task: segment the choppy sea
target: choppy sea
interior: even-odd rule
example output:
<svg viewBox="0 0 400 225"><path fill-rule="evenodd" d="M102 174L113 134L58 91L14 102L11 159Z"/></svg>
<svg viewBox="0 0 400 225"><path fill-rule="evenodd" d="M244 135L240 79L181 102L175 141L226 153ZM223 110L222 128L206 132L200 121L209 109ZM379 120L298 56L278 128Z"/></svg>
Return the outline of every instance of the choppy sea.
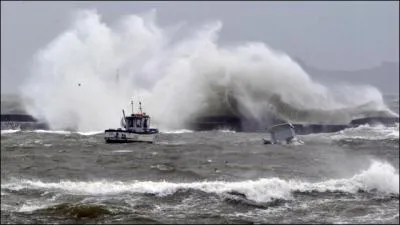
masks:
<svg viewBox="0 0 400 225"><path fill-rule="evenodd" d="M225 130L201 132L193 132L188 130L172 131L162 131L154 144L141 143L131 144L105 144L102 131L85 132L1 130L1 223L154 223L391 223L399 224L399 125L391 127L366 125L337 132L299 136L304 145L264 145L261 139L267 135L263 133L244 133ZM393 109L398 112L398 97L389 101Z"/></svg>

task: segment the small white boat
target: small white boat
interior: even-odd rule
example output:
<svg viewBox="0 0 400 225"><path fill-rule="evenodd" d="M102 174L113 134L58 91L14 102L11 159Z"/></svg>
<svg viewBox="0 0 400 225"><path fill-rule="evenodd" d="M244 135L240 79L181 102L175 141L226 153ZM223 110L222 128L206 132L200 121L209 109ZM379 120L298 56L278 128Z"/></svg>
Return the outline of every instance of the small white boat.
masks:
<svg viewBox="0 0 400 225"><path fill-rule="evenodd" d="M291 123L282 123L269 127L269 129L268 129L271 135L271 140L270 140L263 138L263 140L264 144L302 144L303 142L297 138L295 134L294 127Z"/></svg>
<svg viewBox="0 0 400 225"><path fill-rule="evenodd" d="M139 142L143 142L154 143L156 137L159 132L159 130L155 128L150 128L150 116L142 112L141 102L139 102L140 107L139 108L140 112L136 113L133 113L133 101L131 101L132 108L132 112L131 116L125 116L125 111L123 110L123 117L121 121L121 126L124 128L113 129L109 129L105 130L105 139L106 143L118 143Z"/></svg>

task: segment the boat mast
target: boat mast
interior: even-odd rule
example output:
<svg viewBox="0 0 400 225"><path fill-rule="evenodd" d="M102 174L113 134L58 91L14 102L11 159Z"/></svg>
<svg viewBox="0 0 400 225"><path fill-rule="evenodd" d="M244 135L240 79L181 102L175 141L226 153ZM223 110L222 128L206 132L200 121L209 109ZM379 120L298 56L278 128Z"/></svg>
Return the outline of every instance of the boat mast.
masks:
<svg viewBox="0 0 400 225"><path fill-rule="evenodd" d="M131 101L131 102L132 116L134 114L133 103L133 98Z"/></svg>
<svg viewBox="0 0 400 225"><path fill-rule="evenodd" d="M141 101L140 103L139 101L139 109L142 114L142 112Z"/></svg>

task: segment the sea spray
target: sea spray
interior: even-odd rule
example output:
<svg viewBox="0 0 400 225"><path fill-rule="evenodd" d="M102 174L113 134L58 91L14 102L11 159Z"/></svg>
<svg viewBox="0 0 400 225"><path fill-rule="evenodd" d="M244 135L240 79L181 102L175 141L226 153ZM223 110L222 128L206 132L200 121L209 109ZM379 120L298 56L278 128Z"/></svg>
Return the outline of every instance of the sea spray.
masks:
<svg viewBox="0 0 400 225"><path fill-rule="evenodd" d="M137 108L138 101L142 101L145 111L152 116L152 120L160 129L182 129L187 121L202 116L239 114L244 117L260 120L270 113L294 121L327 122L347 122L362 111L388 111L383 102L381 94L376 88L365 86L357 88L357 97L349 90L338 98L337 91L332 91L326 87L312 80L300 66L284 53L275 51L263 43L243 43L242 45L226 47L218 43L218 36L223 24L218 21L203 25L189 35L177 38L173 30L161 27L156 22L156 12L152 11L146 14L124 16L115 24L109 25L102 22L101 17L95 10L84 10L78 12L71 26L35 55L32 73L21 89L27 112L49 123L51 129L66 129L82 131L99 130L118 126L121 116L121 109L130 109L129 103L133 96Z"/></svg>

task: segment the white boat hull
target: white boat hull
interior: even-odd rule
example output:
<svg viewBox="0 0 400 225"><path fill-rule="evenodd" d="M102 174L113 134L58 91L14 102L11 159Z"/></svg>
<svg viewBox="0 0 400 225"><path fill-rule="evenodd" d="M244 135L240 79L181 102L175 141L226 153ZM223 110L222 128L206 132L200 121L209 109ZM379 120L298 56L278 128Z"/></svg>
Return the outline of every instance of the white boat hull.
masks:
<svg viewBox="0 0 400 225"><path fill-rule="evenodd" d="M118 143L137 142L145 142L152 143L154 142L157 135L158 134L139 134L125 131L121 130L109 130L105 131L105 141L108 143Z"/></svg>

